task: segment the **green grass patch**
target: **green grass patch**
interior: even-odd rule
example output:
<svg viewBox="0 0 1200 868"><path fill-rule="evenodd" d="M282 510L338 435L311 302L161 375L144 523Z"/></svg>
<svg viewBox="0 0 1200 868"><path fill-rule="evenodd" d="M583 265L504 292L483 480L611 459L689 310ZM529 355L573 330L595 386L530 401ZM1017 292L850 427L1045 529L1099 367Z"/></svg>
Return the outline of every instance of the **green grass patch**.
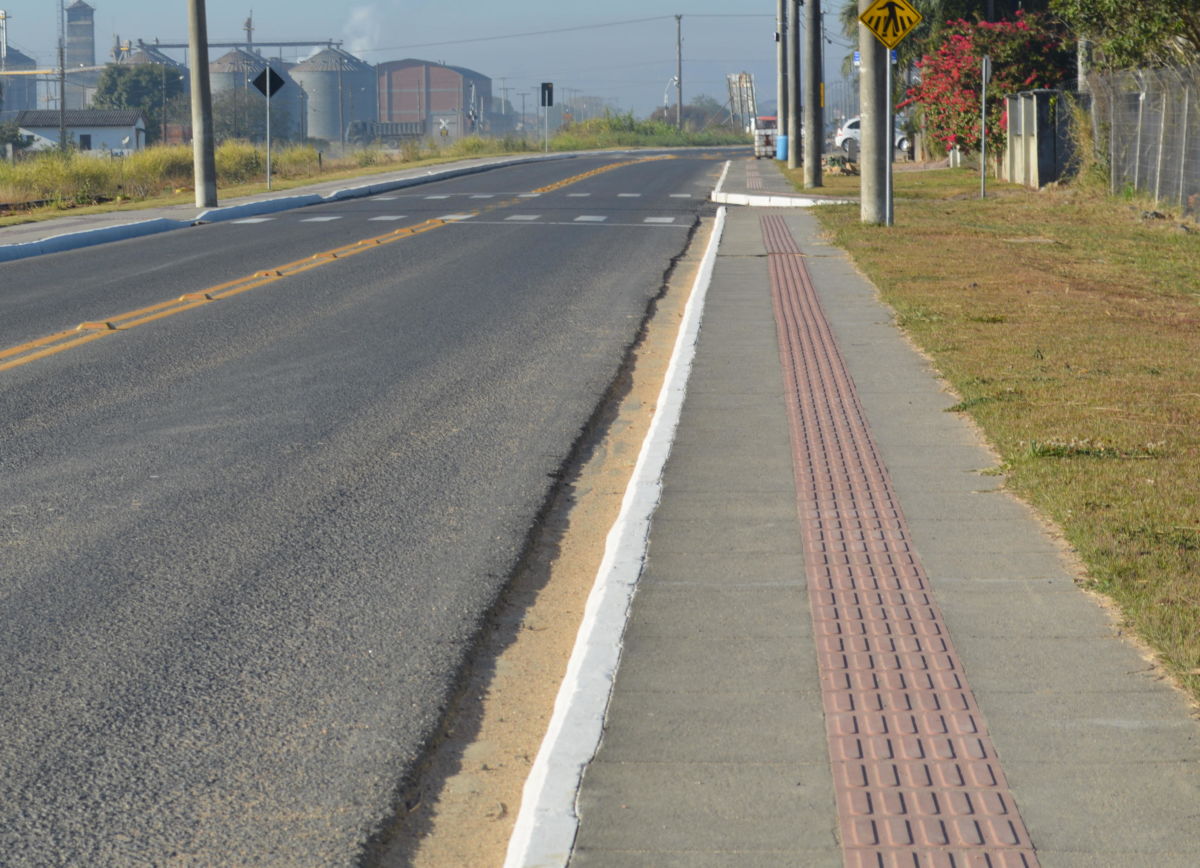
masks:
<svg viewBox="0 0 1200 868"><path fill-rule="evenodd" d="M1200 384L1200 280L1200 233L1181 230L1179 218L1144 220L1145 203L1107 196L1100 185L1086 183L1035 192L992 181L987 199L978 198L978 175L970 171L945 170L895 173L896 225L889 228L860 223L858 205L824 207L815 212L836 243L848 250L896 312L897 320L964 399L951 410L971 415L999 453L1007 486L1059 524L1085 561L1089 585L1113 597L1132 628L1200 699ZM828 186L854 184L857 178L835 178Z"/></svg>

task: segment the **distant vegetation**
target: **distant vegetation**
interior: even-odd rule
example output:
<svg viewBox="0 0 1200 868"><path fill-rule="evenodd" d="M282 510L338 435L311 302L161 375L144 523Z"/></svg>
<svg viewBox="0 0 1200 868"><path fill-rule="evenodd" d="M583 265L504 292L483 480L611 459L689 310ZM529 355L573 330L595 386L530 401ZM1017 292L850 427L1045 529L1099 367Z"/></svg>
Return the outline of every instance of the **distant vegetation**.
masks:
<svg viewBox="0 0 1200 868"><path fill-rule="evenodd" d="M57 208L83 206L113 201L158 199L189 190L193 181L192 149L188 146L155 146L121 159L56 151L25 156L14 164L0 163L0 206L42 203ZM273 177L281 188L309 180L391 170L413 163L481 156L542 151L543 141L511 135L501 138L467 137L443 147L425 142L409 142L398 149L368 148L349 151L335 159L310 145L292 145L272 150ZM570 125L551 136L549 148L556 152L624 147L650 147L746 144L746 136L723 129L696 132L682 131L663 121L634 119L632 115L616 115ZM220 145L215 153L219 188L265 184L266 154L263 146L233 139Z"/></svg>

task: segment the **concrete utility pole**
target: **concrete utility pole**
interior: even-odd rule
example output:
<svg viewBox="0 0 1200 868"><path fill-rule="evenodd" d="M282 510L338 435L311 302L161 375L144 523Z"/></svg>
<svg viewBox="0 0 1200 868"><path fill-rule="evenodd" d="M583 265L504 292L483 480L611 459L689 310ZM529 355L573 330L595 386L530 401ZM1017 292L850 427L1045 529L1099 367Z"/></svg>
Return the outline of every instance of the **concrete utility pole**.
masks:
<svg viewBox="0 0 1200 868"><path fill-rule="evenodd" d="M859 47L861 61L860 78L860 217L862 223L888 224L887 182L887 162L890 158L891 131L887 129L886 82L888 50L860 20L858 25ZM872 0L857 0L860 16L871 4Z"/></svg>
<svg viewBox="0 0 1200 868"><path fill-rule="evenodd" d="M789 169L795 169L799 167L802 154L801 115L801 82L799 70L800 36L799 8L801 0L790 0L788 15L788 63L789 101L787 134L788 138L787 164Z"/></svg>
<svg viewBox="0 0 1200 868"><path fill-rule="evenodd" d="M787 136L788 110L788 90L787 67L788 62L787 47L788 43L787 34L787 0L777 0L777 106L776 113L777 135Z"/></svg>
<svg viewBox="0 0 1200 868"><path fill-rule="evenodd" d="M677 69L676 74L677 108L677 129L683 130L683 117L682 113L683 107L682 84L682 30L681 32L682 15L676 15L677 29Z"/></svg>
<svg viewBox="0 0 1200 868"><path fill-rule="evenodd" d="M823 187L821 159L825 137L823 61L821 0L807 0L806 11L806 51L804 55L804 82L805 90L803 128L809 132L805 137L803 159L805 188Z"/></svg>
<svg viewBox="0 0 1200 868"><path fill-rule="evenodd" d="M213 126L208 60L208 48L205 0L188 0L189 28L189 57L191 88L194 170L195 203L197 208L208 208L217 206L217 196Z"/></svg>

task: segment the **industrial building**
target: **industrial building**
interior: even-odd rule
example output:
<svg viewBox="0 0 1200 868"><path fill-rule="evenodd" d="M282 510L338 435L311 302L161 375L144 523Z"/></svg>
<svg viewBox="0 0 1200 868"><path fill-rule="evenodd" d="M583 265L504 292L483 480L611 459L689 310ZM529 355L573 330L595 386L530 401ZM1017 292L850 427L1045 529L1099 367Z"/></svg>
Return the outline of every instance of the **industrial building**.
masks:
<svg viewBox="0 0 1200 868"><path fill-rule="evenodd" d="M0 122L12 121L19 112L37 109L37 84L35 75L0 75ZM4 15L0 11L0 72L11 71L33 70L37 68L36 62L27 55L8 45Z"/></svg>
<svg viewBox="0 0 1200 868"><path fill-rule="evenodd" d="M486 110L492 106L492 79L472 70L412 58L381 63L377 66L379 105L379 122L384 123L422 123L427 136L451 140L483 131L486 123Z"/></svg>
<svg viewBox="0 0 1200 868"><path fill-rule="evenodd" d="M66 77L65 96L67 109L80 109L90 105L98 83L100 72L95 69L95 45L94 8L82 0L75 0L66 10L66 29L65 66L67 70L87 70L74 72Z"/></svg>

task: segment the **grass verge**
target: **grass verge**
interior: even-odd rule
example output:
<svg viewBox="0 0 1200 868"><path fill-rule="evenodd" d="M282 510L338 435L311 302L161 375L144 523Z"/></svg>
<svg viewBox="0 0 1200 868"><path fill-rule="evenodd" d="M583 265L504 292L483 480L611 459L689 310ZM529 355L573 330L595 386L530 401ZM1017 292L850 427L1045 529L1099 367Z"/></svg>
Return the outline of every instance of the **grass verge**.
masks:
<svg viewBox="0 0 1200 868"><path fill-rule="evenodd" d="M901 325L963 398L951 411L970 414L1000 454L1007 486L1059 525L1086 564L1085 584L1115 600L1131 630L1149 645L1191 694L1200 700L1200 320L1200 233L1193 224L1147 216L1148 205L1115 200L1096 191L1066 187L1037 192L993 183L987 199L979 200L977 174L946 169L895 174L895 227L862 225L857 206L825 206L816 212L826 229L876 284ZM858 179L844 178L829 192L848 192Z"/></svg>

